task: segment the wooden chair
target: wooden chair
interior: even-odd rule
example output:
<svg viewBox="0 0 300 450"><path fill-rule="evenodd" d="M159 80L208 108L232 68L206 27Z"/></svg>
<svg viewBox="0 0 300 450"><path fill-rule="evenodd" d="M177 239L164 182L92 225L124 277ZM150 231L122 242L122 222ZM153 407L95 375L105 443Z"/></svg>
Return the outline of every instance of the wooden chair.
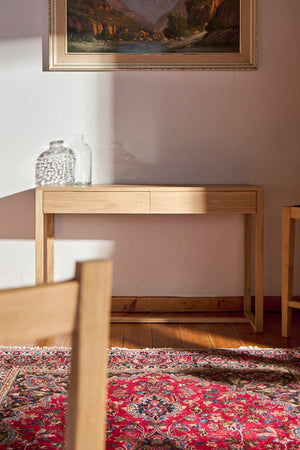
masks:
<svg viewBox="0 0 300 450"><path fill-rule="evenodd" d="M300 219L300 205L296 206L284 206L282 209L282 270L281 291L282 303L282 337L290 337L291 333L291 324L292 308L300 308L300 301L292 300L293 290L294 255L295 233L295 219Z"/></svg>
<svg viewBox="0 0 300 450"><path fill-rule="evenodd" d="M107 352L108 347L111 299L112 271L111 261L99 260L77 263L75 279L66 282L0 291L0 345L17 345L41 338L68 333L72 334L71 383L69 395L66 440L66 449L71 450L101 450L105 448Z"/></svg>

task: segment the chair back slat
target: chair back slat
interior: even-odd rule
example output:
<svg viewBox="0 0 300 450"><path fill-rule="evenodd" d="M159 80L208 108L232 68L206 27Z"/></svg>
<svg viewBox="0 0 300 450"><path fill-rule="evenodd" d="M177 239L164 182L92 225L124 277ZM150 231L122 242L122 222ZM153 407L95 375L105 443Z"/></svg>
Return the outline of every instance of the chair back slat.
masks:
<svg viewBox="0 0 300 450"><path fill-rule="evenodd" d="M0 291L0 345L18 345L36 340L38 338L45 338L51 336L73 333L75 317L78 300L79 282L74 280L62 283Z"/></svg>

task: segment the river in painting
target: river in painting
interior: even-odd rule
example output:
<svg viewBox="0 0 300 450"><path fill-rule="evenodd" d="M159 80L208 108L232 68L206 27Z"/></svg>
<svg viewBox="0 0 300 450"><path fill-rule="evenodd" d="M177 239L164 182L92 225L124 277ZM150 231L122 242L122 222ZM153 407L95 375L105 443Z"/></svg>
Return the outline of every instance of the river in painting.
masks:
<svg viewBox="0 0 300 450"><path fill-rule="evenodd" d="M180 42L168 43L168 44L157 42L134 42L130 41L126 42L103 41L91 42L79 42L72 42L68 43L68 53L87 53L91 54L96 53L108 53L131 54L155 54L178 53L187 53L191 54L208 53L216 53L239 52L239 47L235 45L212 46L194 47L186 47Z"/></svg>

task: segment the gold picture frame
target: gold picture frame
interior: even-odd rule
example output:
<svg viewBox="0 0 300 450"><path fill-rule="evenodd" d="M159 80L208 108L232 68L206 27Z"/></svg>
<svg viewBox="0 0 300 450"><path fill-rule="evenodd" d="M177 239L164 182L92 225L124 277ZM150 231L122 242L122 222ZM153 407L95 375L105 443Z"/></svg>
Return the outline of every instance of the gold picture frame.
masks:
<svg viewBox="0 0 300 450"><path fill-rule="evenodd" d="M149 53L85 52L70 52L66 49L68 45L67 12L67 0L49 0L49 43L50 48L49 69L53 71L103 71L126 70L242 70L251 70L256 69L256 0L240 0L239 8L239 45L237 51L186 53L178 51L174 53Z"/></svg>

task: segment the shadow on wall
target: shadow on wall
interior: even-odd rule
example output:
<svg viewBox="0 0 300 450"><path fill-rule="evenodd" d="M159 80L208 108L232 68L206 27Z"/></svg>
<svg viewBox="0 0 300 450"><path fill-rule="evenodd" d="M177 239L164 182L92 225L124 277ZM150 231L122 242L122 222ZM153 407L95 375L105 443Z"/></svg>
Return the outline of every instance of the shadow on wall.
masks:
<svg viewBox="0 0 300 450"><path fill-rule="evenodd" d="M35 213L35 192L33 188L29 190L5 197L0 198L0 215L1 219L0 230L0 239L34 239L35 227L34 223Z"/></svg>
<svg viewBox="0 0 300 450"><path fill-rule="evenodd" d="M43 66L43 70L48 70L49 60L48 26L49 19L48 16L48 0L10 0L7 2L1 2L0 31L0 39L28 39L41 36L42 40ZM34 21L32 15L34 14L35 18Z"/></svg>
<svg viewBox="0 0 300 450"><path fill-rule="evenodd" d="M129 71L112 73L113 86L114 166L114 183L133 181L137 183L202 184L252 183L254 181L247 155L241 150L240 142L244 139L244 128L236 129L235 122L235 109L232 115L229 109L233 102L231 97L232 73L222 73L222 81L218 72L158 71ZM253 74L244 74L248 79ZM216 103L212 94L219 99Z"/></svg>
<svg viewBox="0 0 300 450"><path fill-rule="evenodd" d="M137 157L131 153L125 148L123 143L115 141L110 144L111 148L111 152L110 152L113 156L114 163L113 166L113 177L115 183L125 183L132 184L136 183L140 173L142 172L141 168L141 164Z"/></svg>
<svg viewBox="0 0 300 450"><path fill-rule="evenodd" d="M35 228L34 223L34 190L32 189L5 197L0 198L0 289L3 289L34 284L35 279L34 274L34 232Z"/></svg>

